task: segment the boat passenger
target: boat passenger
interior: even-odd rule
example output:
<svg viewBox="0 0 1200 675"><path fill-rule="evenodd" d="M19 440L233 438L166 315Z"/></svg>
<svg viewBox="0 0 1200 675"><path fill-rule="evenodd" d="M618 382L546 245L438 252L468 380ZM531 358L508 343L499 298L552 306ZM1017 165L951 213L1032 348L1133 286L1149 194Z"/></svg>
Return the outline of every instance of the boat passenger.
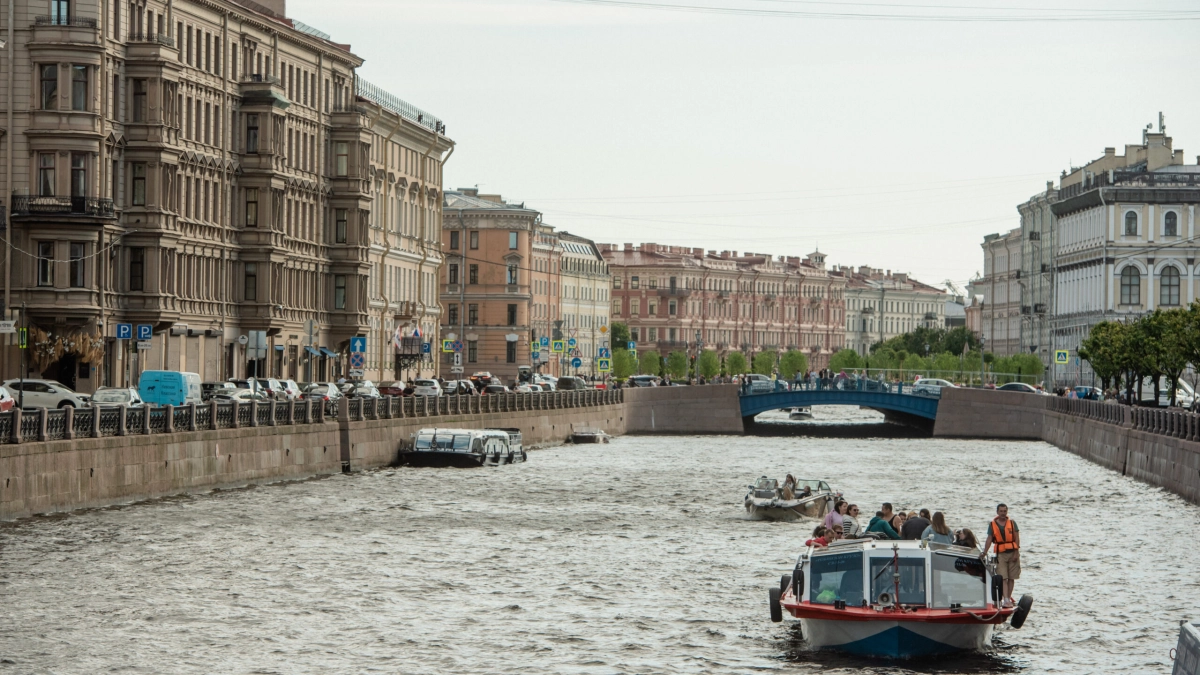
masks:
<svg viewBox="0 0 1200 675"><path fill-rule="evenodd" d="M825 538L826 532L826 528L821 525L817 525L813 532L813 537L805 542L805 546L824 547L828 546L829 541Z"/></svg>
<svg viewBox="0 0 1200 675"><path fill-rule="evenodd" d="M806 499L812 496L812 489L810 485L806 485L803 490L797 498L800 499Z"/></svg>
<svg viewBox="0 0 1200 675"><path fill-rule="evenodd" d="M882 517L892 526L894 530L899 531L899 525L895 522L897 515L893 510L893 505L889 502L884 502L881 507Z"/></svg>
<svg viewBox="0 0 1200 675"><path fill-rule="evenodd" d="M787 474L782 489L782 499L791 501L795 499L795 495L794 491L796 484L796 479L791 474Z"/></svg>
<svg viewBox="0 0 1200 675"><path fill-rule="evenodd" d="M949 529L945 523L944 514L941 512L934 512L931 523L921 534L921 539L944 544L954 544L954 539Z"/></svg>
<svg viewBox="0 0 1200 675"><path fill-rule="evenodd" d="M859 538L862 532L861 527L856 519L860 509L854 504L849 504L845 512L842 516L842 527L843 537L849 539Z"/></svg>
<svg viewBox="0 0 1200 675"><path fill-rule="evenodd" d="M955 539L954 544L958 546L963 546L969 548L978 548L978 542L975 536L971 530L967 528L963 528L955 531Z"/></svg>
<svg viewBox="0 0 1200 675"><path fill-rule="evenodd" d="M878 511L869 523L866 532L878 532L882 533L891 539L896 540L900 539L899 535L895 531L884 517L884 511Z"/></svg>
<svg viewBox="0 0 1200 675"><path fill-rule="evenodd" d="M979 558L985 559L988 551L992 544L996 544L997 558L996 573L1003 577L1006 597L1003 606L1012 607L1014 603L1013 597L1013 588L1021 573L1020 560L1020 544L1019 529L1014 521L1007 517L1009 507L1000 503L997 507L997 517L990 522L988 535Z"/></svg>
<svg viewBox="0 0 1200 675"><path fill-rule="evenodd" d="M846 512L848 505L846 501L840 499L836 501L834 509L829 512L825 517L824 524L827 528L831 529L835 527L842 528L842 523L843 517Z"/></svg>
<svg viewBox="0 0 1200 675"><path fill-rule="evenodd" d="M903 527L900 531L902 538L906 540L917 540L923 538L923 534L930 525L930 513L928 509L922 508L919 514L915 513L910 513L907 517Z"/></svg>
<svg viewBox="0 0 1200 675"><path fill-rule="evenodd" d="M892 518L889 523L898 534L902 531L904 524L908 517L906 513L902 512L897 512Z"/></svg>

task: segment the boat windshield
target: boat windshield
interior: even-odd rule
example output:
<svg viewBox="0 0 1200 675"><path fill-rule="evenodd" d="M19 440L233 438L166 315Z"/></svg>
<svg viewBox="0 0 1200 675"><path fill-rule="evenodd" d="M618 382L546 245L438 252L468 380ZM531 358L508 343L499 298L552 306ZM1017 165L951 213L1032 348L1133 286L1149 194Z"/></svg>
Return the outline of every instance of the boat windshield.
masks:
<svg viewBox="0 0 1200 675"><path fill-rule="evenodd" d="M453 448L456 450L468 450L471 442L471 437L467 435L455 435L453 438Z"/></svg>
<svg viewBox="0 0 1200 675"><path fill-rule="evenodd" d="M933 594L932 608L949 608L953 603L970 608L984 608L987 603L987 592L984 565L977 557L935 551L931 561Z"/></svg>
<svg viewBox="0 0 1200 675"><path fill-rule="evenodd" d="M900 577L899 582L899 604L912 605L926 605L925 560L921 558L899 557L898 564ZM870 562L871 596L872 600L877 600L882 592L891 596L896 592L893 576L893 556L884 557L871 557Z"/></svg>
<svg viewBox="0 0 1200 675"><path fill-rule="evenodd" d="M415 445L416 449L429 449L432 445L433 435L429 434L422 434L417 437Z"/></svg>
<svg viewBox="0 0 1200 675"><path fill-rule="evenodd" d="M815 493L832 491L828 484L824 481L819 480L799 479L797 486L797 492L801 492L806 487L810 488Z"/></svg>
<svg viewBox="0 0 1200 675"><path fill-rule="evenodd" d="M812 604L832 604L837 600L844 600L849 607L861 605L863 598L863 553L858 551L846 553L814 556L810 565L811 578L809 599Z"/></svg>

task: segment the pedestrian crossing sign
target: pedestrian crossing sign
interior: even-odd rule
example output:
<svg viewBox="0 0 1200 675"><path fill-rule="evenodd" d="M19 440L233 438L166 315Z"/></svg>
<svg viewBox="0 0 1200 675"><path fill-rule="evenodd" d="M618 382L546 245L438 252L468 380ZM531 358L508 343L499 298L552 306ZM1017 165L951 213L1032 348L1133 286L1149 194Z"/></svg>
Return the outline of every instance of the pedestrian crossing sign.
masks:
<svg viewBox="0 0 1200 675"><path fill-rule="evenodd" d="M1057 364L1064 365L1069 363L1069 350L1056 350L1055 355L1055 363Z"/></svg>
<svg viewBox="0 0 1200 675"><path fill-rule="evenodd" d="M597 370L601 372L607 372L611 371L611 359L607 358L599 358L596 362L597 366Z"/></svg>
<svg viewBox="0 0 1200 675"><path fill-rule="evenodd" d="M454 352L454 340L442 339L442 352Z"/></svg>
<svg viewBox="0 0 1200 675"><path fill-rule="evenodd" d="M553 340L551 347L552 347L551 351L555 353L564 353L566 350L565 346L566 344L564 340Z"/></svg>

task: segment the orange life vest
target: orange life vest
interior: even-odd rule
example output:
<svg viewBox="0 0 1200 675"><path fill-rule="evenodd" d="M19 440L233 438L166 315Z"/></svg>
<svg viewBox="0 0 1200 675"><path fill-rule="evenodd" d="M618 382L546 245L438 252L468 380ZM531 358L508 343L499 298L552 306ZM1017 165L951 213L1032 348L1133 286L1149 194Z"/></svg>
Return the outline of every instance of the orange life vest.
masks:
<svg viewBox="0 0 1200 675"><path fill-rule="evenodd" d="M995 519L991 523L992 538L995 543L997 553L1020 549L1015 540L1014 522L1011 518L1007 520L1002 531Z"/></svg>

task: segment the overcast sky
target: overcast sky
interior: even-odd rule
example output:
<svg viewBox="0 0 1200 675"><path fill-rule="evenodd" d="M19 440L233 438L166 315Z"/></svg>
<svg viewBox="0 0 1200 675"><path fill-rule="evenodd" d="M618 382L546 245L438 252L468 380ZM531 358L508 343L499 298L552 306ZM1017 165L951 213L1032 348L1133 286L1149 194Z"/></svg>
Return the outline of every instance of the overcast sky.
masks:
<svg viewBox="0 0 1200 675"><path fill-rule="evenodd" d="M1015 207L1069 167L1101 155L1104 147L1140 143L1142 128L1164 112L1168 131L1191 164L1200 152L1200 94L1195 75L1200 21L970 22L823 19L679 12L544 0L288 0L288 15L327 32L366 60L360 75L445 121L457 148L445 170L447 188L478 186L544 212L545 222L604 243L648 242L801 256L819 247L832 263L904 270L935 286L949 278L962 284L982 268L981 237L1020 225ZM1047 10L1034 0L885 0L832 3L792 0L649 0L658 2L776 11L1031 16ZM1049 7L1080 11L1195 8L1194 3L1159 0L1053 0ZM1035 8L1024 12L1003 10L1013 3Z"/></svg>

